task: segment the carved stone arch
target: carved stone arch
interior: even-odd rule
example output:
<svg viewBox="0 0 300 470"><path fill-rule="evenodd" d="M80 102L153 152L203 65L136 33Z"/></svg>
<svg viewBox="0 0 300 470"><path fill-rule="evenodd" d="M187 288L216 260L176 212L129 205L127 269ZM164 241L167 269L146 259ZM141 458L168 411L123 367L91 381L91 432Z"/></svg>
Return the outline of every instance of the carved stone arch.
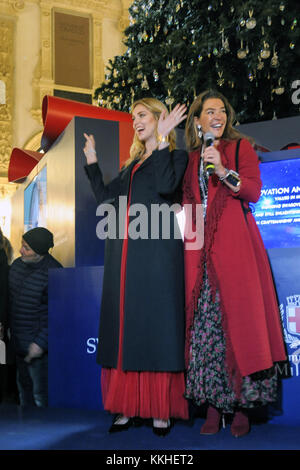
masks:
<svg viewBox="0 0 300 470"><path fill-rule="evenodd" d="M27 150L38 151L40 148L41 139L43 132L44 131L39 131L39 132L35 134L31 137L28 139L23 148Z"/></svg>

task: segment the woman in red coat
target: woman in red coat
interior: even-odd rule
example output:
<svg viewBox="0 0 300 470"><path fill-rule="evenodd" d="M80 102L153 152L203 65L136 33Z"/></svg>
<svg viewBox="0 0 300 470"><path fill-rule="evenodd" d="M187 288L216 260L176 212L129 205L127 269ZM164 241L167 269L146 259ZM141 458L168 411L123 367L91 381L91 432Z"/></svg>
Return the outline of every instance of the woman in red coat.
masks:
<svg viewBox="0 0 300 470"><path fill-rule="evenodd" d="M219 431L222 413L235 413L230 430L236 438L249 432L249 423L246 410L276 400L277 379L274 363L286 358L276 297L267 256L261 237L248 205L249 202L255 202L260 198L261 183L258 158L250 142L232 127L234 120L234 112L224 95L209 89L197 97L190 108L186 125L186 142L190 151L188 164L183 183L183 204L193 208L191 225L195 234L195 227L203 227L202 246L196 245L190 237L185 243L186 320L186 350L187 372L186 397L194 401L197 405L208 404L207 418L201 429L201 434L213 434ZM196 207L202 207L202 224L197 220Z"/></svg>

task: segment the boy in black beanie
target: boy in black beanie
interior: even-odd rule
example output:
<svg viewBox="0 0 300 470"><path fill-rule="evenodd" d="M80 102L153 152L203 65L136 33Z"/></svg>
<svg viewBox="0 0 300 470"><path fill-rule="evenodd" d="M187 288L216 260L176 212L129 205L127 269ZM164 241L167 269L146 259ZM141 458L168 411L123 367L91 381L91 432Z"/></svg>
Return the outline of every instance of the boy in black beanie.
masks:
<svg viewBox="0 0 300 470"><path fill-rule="evenodd" d="M23 235L20 251L21 256L14 261L10 269L9 278L9 295L10 299L9 320L12 344L16 354L17 372L17 382L21 406L47 406L48 402L48 269L63 267L60 263L49 254L49 249L54 246L53 235L49 230L43 227L37 227L30 230Z"/></svg>

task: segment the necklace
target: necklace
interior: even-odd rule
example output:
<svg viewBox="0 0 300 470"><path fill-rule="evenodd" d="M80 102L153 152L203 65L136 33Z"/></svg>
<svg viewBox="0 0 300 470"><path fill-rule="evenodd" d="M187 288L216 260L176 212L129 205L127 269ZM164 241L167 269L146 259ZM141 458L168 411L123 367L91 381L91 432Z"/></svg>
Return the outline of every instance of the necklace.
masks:
<svg viewBox="0 0 300 470"><path fill-rule="evenodd" d="M199 169L199 176L198 174L199 182L201 199L203 204L203 211L204 219L206 216L207 205L208 187L208 177L204 167L203 155L204 151L204 147L202 145L200 162Z"/></svg>

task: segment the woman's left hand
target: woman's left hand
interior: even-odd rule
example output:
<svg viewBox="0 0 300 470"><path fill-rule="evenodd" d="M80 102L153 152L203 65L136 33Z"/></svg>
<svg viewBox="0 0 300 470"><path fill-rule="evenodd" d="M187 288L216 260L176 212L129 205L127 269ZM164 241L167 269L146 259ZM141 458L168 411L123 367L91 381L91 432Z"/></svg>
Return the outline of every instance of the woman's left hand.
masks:
<svg viewBox="0 0 300 470"><path fill-rule="evenodd" d="M177 104L172 111L168 115L166 112L162 112L159 118L157 127L157 131L159 135L166 137L171 131L173 129L181 123L187 116L186 111L187 113L187 107L183 104L184 105Z"/></svg>

